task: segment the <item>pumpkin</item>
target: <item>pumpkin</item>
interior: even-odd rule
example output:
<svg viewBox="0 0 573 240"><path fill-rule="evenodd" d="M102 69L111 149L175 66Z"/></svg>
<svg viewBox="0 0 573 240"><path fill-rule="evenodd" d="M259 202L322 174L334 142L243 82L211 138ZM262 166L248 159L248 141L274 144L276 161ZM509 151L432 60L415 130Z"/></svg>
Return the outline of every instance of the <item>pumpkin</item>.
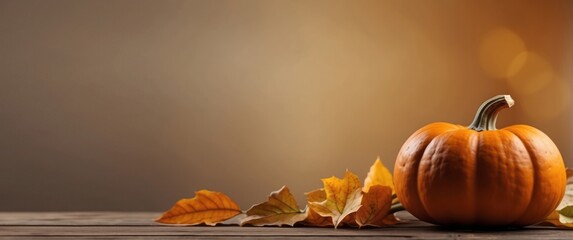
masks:
<svg viewBox="0 0 573 240"><path fill-rule="evenodd" d="M398 198L406 210L421 220L440 225L451 226L525 226L539 222L555 210L563 196L566 183L566 173L562 157L558 149L549 137L536 128L525 125L515 125L497 130L495 124L499 111L512 106L515 101L508 95L499 95L488 100L481 105L473 121L468 127L442 122L432 123L421 128L408 138L400 150L395 163L394 172L395 190Z"/></svg>

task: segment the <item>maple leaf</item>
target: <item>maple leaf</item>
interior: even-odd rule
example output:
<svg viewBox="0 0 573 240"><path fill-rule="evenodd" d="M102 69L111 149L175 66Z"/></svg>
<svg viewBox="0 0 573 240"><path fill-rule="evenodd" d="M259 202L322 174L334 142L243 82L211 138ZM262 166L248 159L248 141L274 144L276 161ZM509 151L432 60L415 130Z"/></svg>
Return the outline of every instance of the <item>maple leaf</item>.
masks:
<svg viewBox="0 0 573 240"><path fill-rule="evenodd" d="M362 193L359 179L356 175L347 170L343 179L341 179L334 177L322 179L324 186L324 190L327 198L320 202L313 201L308 203L310 208L321 216L326 217L331 217L334 227L337 228L339 224L343 222L348 215L355 212L360 208L362 199Z"/></svg>
<svg viewBox="0 0 573 240"><path fill-rule="evenodd" d="M306 209L307 213L307 217L302 223L303 225L315 227L330 227L334 226L333 222L331 217L324 217L311 208L310 207Z"/></svg>
<svg viewBox="0 0 573 240"><path fill-rule="evenodd" d="M310 207L307 207L306 210L307 214L307 218L301 223L304 225L318 227L322 227L333 226L332 217L324 217L320 215ZM321 202L326 200L326 193L323 188L312 191L304 194L307 196L307 203L314 202Z"/></svg>
<svg viewBox="0 0 573 240"><path fill-rule="evenodd" d="M304 220L307 216L306 212L300 210L294 197L286 186L284 186L279 190L271 193L267 201L253 206L247 211L247 217L241 221L241 225L263 226L272 225L278 226L287 225L292 226L296 223Z"/></svg>
<svg viewBox="0 0 573 240"><path fill-rule="evenodd" d="M180 224L191 225L204 224L213 226L220 222L227 220L241 213L240 207L226 195L222 193L205 190L202 190L195 192L195 197L188 199L182 199L176 202L176 204L159 218L154 221L167 224Z"/></svg>
<svg viewBox="0 0 573 240"><path fill-rule="evenodd" d="M361 205L360 209L353 215L354 218L359 227L366 226L374 226L378 227L395 224L399 221L395 217L390 211L392 203L392 192L391 188L387 186L378 185L374 185L370 187L369 191L363 194Z"/></svg>
<svg viewBox="0 0 573 240"><path fill-rule="evenodd" d="M391 194L395 193L393 181L393 178L391 174L388 169L384 166L379 157L377 159L371 167L365 180L363 190L365 193L369 192L370 187L376 185L388 186L391 190Z"/></svg>
<svg viewBox="0 0 573 240"><path fill-rule="evenodd" d="M325 200L326 200L326 193L324 189L322 188L320 189L318 189L304 194L307 196L307 201L310 202L321 202Z"/></svg>

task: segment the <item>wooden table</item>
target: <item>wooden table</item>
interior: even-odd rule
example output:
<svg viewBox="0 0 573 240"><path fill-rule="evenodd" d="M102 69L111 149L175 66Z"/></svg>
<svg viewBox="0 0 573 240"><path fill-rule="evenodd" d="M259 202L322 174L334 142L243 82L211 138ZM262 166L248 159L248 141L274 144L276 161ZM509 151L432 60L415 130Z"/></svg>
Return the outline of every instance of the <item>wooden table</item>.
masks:
<svg viewBox="0 0 573 240"><path fill-rule="evenodd" d="M340 229L299 227L251 227L223 226L211 227L207 226L177 227L160 225L152 222L160 213L138 212L36 212L15 213L5 212L0 214L0 239L27 239L31 238L46 239L79 239L83 238L96 239L176 239L184 238L203 239L234 239L239 238L254 239L286 239L290 238L319 239L372 239L376 238L397 239L531 239L573 239L573 230L560 230L548 227L530 227L522 229L498 231L487 230L474 230L446 229L412 219L407 223L385 228L357 229L344 228Z"/></svg>

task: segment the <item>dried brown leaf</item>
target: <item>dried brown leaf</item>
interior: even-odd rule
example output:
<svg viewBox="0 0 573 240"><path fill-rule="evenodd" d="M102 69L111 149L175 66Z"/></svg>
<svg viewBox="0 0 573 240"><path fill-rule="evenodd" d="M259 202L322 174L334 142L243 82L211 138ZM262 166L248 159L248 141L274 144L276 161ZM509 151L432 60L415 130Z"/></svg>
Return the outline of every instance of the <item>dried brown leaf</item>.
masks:
<svg viewBox="0 0 573 240"><path fill-rule="evenodd" d="M240 207L226 195L222 193L205 190L196 191L196 196L190 199L181 199L170 209L155 221L160 223L169 224L178 224L193 225L204 224L213 226L221 222L231 218L241 213Z"/></svg>
<svg viewBox="0 0 573 240"><path fill-rule="evenodd" d="M356 213L354 216L355 220L359 227L368 226L374 226L378 227L395 224L397 223L397 220L391 212L390 214L390 210L392 202L392 190L387 186L378 185L374 185L370 187L369 192L363 194L363 196L360 209Z"/></svg>
<svg viewBox="0 0 573 240"><path fill-rule="evenodd" d="M280 226L285 225L292 226L296 223L305 220L307 215L306 211L301 211L298 206L294 197L286 186L284 186L279 190L271 193L266 202L252 206L247 212L247 216L241 223L241 225L264 226Z"/></svg>

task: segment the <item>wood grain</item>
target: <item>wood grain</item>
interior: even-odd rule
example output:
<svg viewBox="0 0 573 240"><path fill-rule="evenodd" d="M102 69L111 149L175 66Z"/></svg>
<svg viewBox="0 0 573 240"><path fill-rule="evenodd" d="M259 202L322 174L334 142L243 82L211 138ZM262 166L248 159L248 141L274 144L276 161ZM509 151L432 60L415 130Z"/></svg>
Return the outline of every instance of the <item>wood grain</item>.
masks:
<svg viewBox="0 0 573 240"><path fill-rule="evenodd" d="M411 220L407 223L385 228L356 229L344 228L340 229L324 228L292 227L254 227L220 226L215 227L201 226L185 227L167 226L154 223L153 219L159 216L159 213L86 212L70 212L66 213L50 212L43 213L31 212L24 213L0 213L0 239L12 239L33 238L44 239L48 238L59 239L79 239L83 238L100 239L168 239L190 237L194 239L232 239L236 238L291 239L303 238L308 239L370 239L374 238L389 239L415 239L420 238L431 239L573 239L573 231L561 230L545 227L536 227L499 231L489 231L450 229L442 228L415 220Z"/></svg>

